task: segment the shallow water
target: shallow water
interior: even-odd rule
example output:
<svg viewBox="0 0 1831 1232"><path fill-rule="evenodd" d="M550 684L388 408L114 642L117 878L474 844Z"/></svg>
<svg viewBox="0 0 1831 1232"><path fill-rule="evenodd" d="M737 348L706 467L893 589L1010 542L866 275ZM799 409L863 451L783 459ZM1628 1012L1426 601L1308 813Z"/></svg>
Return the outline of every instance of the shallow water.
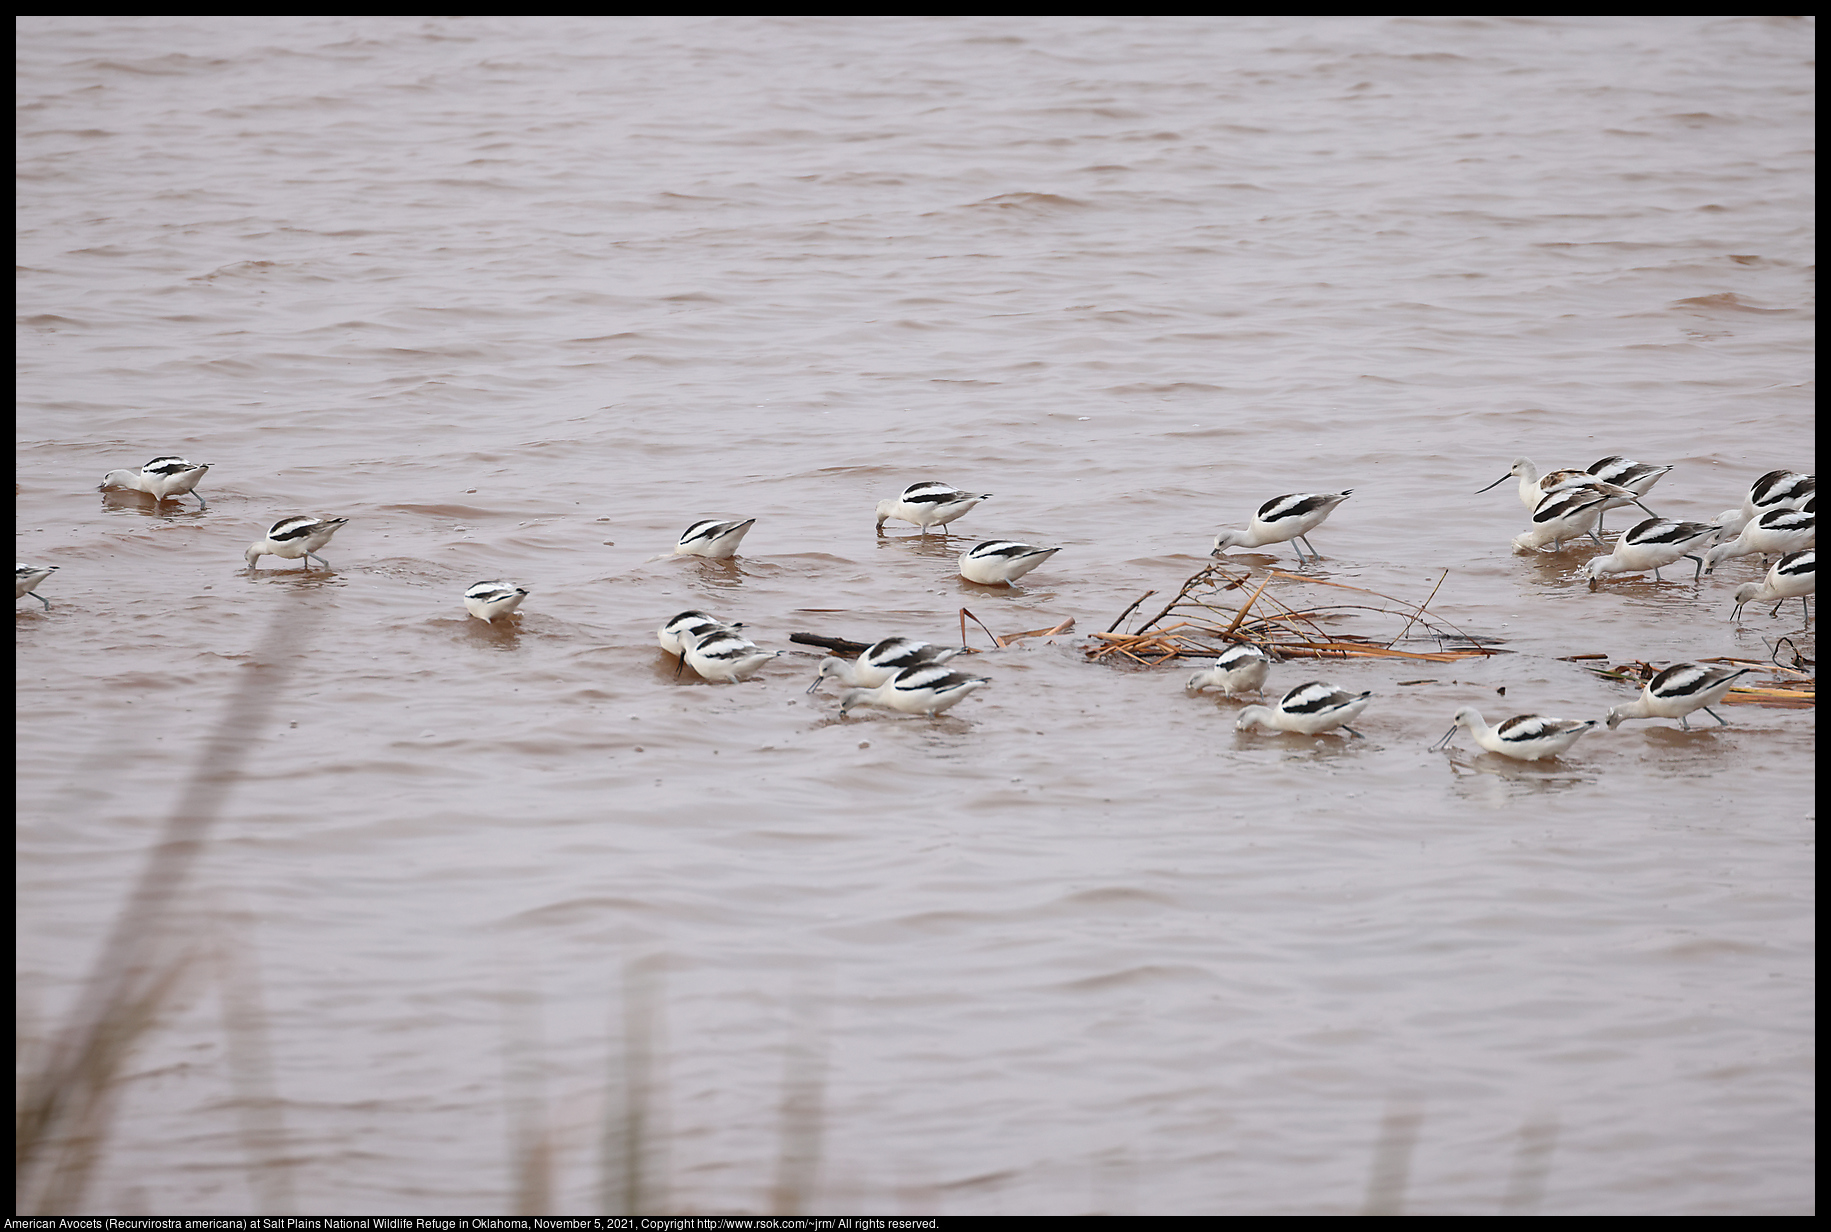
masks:
<svg viewBox="0 0 1831 1232"><path fill-rule="evenodd" d="M627 964L658 963L659 1211L769 1210L781 1148L785 1057L819 1056L823 1134L812 1206L826 1213L1350 1213L1361 1209L1388 1110L1416 1108L1407 1213L1496 1213L1536 1126L1555 1125L1540 1214L1803 1214L1811 1210L1813 712L1722 706L1732 726L1629 723L1543 765L1428 750L1459 706L1594 719L1633 695L1565 655L1664 661L1816 651L1794 607L1727 619L1752 557L1704 579L1578 581L1591 549L1514 554L1526 518L1510 484L1474 495L1522 453L1552 467L1622 453L1675 467L1647 498L1662 515L1708 520L1771 468L1812 471L1813 24L1781 19L796 19L31 19L19 26L18 556L61 570L18 609L19 975L30 1036L63 1013L264 631L305 611L285 685L196 877L194 903L257 972L300 1213L497 1213L512 1206L512 1106L540 1091L558 1155L552 1210L593 1209L607 1058L619 1045ZM1271 692L1317 677L1377 695L1354 740L1236 733L1237 703L1182 695L1188 664L1147 671L1087 663L1086 642L1148 588L1159 605L1205 562L1213 533L1280 492L1355 490L1318 531L1315 576L1405 598L1511 652L1482 662L1280 664ZM140 1055L89 1212L252 1211L215 985L201 976ZM997 633L1077 625L970 659L993 683L935 722L869 713L843 721L791 633L958 640L963 605ZM741 686L676 679L653 630L685 607L709 608L783 656ZM945 541L871 521L876 501L927 477L994 494ZM211 463L207 508L93 489L103 472L170 452ZM1065 547L1012 592L963 582L953 557L993 536ZM314 570L240 555L273 521L298 512L350 518ZM733 562L664 555L699 517L758 518ZM467 619L461 591L488 576L533 592L512 628ZM1295 564L1284 546L1232 556L1257 572ZM1364 613L1339 627L1391 636Z"/></svg>

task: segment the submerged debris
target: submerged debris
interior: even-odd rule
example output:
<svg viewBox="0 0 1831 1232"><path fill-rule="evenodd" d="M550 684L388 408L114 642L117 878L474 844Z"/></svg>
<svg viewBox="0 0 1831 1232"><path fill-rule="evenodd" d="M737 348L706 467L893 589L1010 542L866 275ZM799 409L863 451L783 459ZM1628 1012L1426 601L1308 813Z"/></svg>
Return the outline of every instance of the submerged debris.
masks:
<svg viewBox="0 0 1831 1232"><path fill-rule="evenodd" d="M1187 579L1171 603L1130 633L1114 632L1152 591L1130 605L1086 653L1092 661L1125 659L1148 667L1173 659L1214 657L1233 644L1253 644L1275 658L1379 658L1447 662L1508 652L1467 634L1425 612L1437 589L1418 605L1360 588L1276 570L1268 571L1242 605L1231 609L1220 602L1223 592L1241 590L1253 580L1252 574L1214 562ZM1271 589L1275 581L1331 587L1383 600L1393 607L1361 602L1294 608ZM1368 612L1403 621L1388 640L1324 629L1324 622L1338 622L1350 614ZM1439 643L1436 651L1408 651L1393 648L1416 626Z"/></svg>

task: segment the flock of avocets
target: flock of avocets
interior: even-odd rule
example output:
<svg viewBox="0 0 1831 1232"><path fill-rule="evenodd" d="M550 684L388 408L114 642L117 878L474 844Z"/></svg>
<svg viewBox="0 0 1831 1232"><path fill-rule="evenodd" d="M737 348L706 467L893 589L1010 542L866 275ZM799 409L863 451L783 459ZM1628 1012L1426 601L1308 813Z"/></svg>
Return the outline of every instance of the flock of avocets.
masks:
<svg viewBox="0 0 1831 1232"><path fill-rule="evenodd" d="M1694 582L1726 559L1757 553L1781 555L1762 581L1737 588L1732 620L1750 603L1776 604L1798 596L1810 623L1808 597L1815 592L1815 477L1777 469L1755 480L1740 508L1727 509L1709 524L1649 517L1617 536L1609 553L1588 560L1581 572L1593 588L1605 574L1653 572L1687 558L1695 562ZM1611 509L1632 504L1651 514L1640 499L1671 469L1612 455L1583 470L1561 469L1542 474L1523 456L1483 492L1513 478L1532 525L1512 541L1517 550L1561 550L1564 542L1588 536L1601 546L1601 519ZM934 717L989 681L948 666L964 647L943 647L894 636L871 646L852 660L825 658L807 692L833 677L848 687L841 696L840 715L865 705ZM659 645L707 681L742 682L779 653L761 650L732 624L693 609L673 617L657 631ZM1728 727L1711 708L1748 669L1679 662L1655 675L1635 701L1612 708L1605 718L1611 730L1626 718L1676 718L1689 731L1688 714L1700 709ZM1261 505L1246 529L1221 529L1210 554L1289 542L1301 561L1320 558L1307 536L1353 493L1285 494ZM1252 705L1240 712L1236 727L1313 735L1338 729L1358 737L1350 725L1369 704L1371 691L1353 695L1321 681L1291 688L1274 706ZM1482 749L1523 760L1557 757L1597 723L1523 714L1490 727L1475 709L1464 707L1435 749L1466 727ZM877 529L890 519L943 529L991 496L930 481L914 484L876 506ZM1061 549L993 539L960 553L958 573L975 584L1011 586ZM317 553L348 519L293 516L278 521L244 553L251 570L264 555L330 566ZM178 457L158 457L138 470L109 471L100 487L134 489L162 501L190 494L208 508L196 486L211 467ZM1227 696L1262 691L1270 660L1257 645L1233 645L1184 685L1191 694L1216 687ZM717 559L733 557L755 520L694 522L681 536L673 552ZM514 614L530 592L508 581L476 582L462 597L469 614L488 623ZM29 594L52 610L35 588L58 569L18 563L16 600Z"/></svg>

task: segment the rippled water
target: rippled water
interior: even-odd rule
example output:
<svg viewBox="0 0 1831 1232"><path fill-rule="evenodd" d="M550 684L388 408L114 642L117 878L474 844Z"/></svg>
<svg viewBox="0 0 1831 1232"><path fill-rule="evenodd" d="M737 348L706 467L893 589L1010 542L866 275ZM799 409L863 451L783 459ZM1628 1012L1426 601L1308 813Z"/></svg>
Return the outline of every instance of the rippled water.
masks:
<svg viewBox="0 0 1831 1232"><path fill-rule="evenodd" d="M1525 521L1511 484L1474 495L1522 453L1552 467L1622 453L1675 467L1647 501L1663 515L1709 519L1771 468L1812 471L1814 24L1793 19L1086 19L28 19L19 27L18 555L61 570L18 610L19 972L30 1037L61 1016L265 630L302 614L280 693L189 895L224 949L258 972L296 1206L303 1213L503 1212L513 1204L511 1108L539 1093L556 1152L553 1211L594 1207L600 1118L630 963L655 965L659 1210L768 1210L778 1176L785 1072L816 1056L823 1132L812 1207L842 1212L1346 1213L1361 1210L1387 1114L1414 1110L1407 1213L1802 1214L1811 1210L1813 712L1726 706L1732 726L1630 723L1541 766L1427 751L1459 706L1593 718L1632 696L1564 655L1652 660L1815 651L1797 610L1727 619L1753 557L1703 579L1577 581L1588 548L1528 558L1507 546ZM1482 663L1279 665L1274 692L1315 676L1376 695L1354 741L1235 733L1236 703L1183 696L1187 666L1131 671L1087 663L1085 642L1148 588L1172 595L1222 527L1280 492L1355 492L1314 535L1320 577L1408 598L1513 652ZM170 1214L254 1209L215 982L200 974L139 1057L89 1211ZM993 683L938 721L837 713L789 633L958 639L962 605L999 633L1078 624L971 660ZM707 607L785 655L742 686L676 679L652 633L682 607ZM994 493L945 543L871 521L876 500L928 477ZM319 569L240 569L242 548L293 513L349 517ZM102 474L168 452L211 463L207 508L93 489ZM1064 546L1010 594L961 581L953 556L981 536ZM664 556L691 520L757 517L736 561ZM517 628L468 620L458 596L486 576L532 590ZM1234 555L1254 570L1295 563L1283 547Z"/></svg>

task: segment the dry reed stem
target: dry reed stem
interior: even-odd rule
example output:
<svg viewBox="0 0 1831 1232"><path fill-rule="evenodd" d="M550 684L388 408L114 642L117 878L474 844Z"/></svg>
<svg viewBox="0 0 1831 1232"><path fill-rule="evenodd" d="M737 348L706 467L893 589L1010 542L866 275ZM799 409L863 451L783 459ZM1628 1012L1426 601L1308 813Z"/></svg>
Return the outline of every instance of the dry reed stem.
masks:
<svg viewBox="0 0 1831 1232"><path fill-rule="evenodd" d="M969 618L989 635L995 646L1001 645L997 636L975 615L963 606L960 610L961 646L966 646L966 632L965 621Z"/></svg>
<svg viewBox="0 0 1831 1232"><path fill-rule="evenodd" d="M1032 637L1057 635L1071 631L1076 621L1070 616L1058 624L1048 628L1016 633L994 638L999 647L1003 648L1020 639Z"/></svg>
<svg viewBox="0 0 1831 1232"><path fill-rule="evenodd" d="M1240 607L1232 622L1224 632L1228 634L1234 633L1249 611L1272 580L1269 572L1246 603Z"/></svg>
<svg viewBox="0 0 1831 1232"><path fill-rule="evenodd" d="M1126 617L1142 603L1144 599L1157 592L1153 589L1145 592L1121 613L1109 627L1107 631L1109 633L1117 629L1118 625L1123 622Z"/></svg>
<svg viewBox="0 0 1831 1232"><path fill-rule="evenodd" d="M1446 568L1438 581L1425 601L1416 611L1399 634L1387 644L1389 648L1397 643L1410 628L1423 614L1447 577L1448 572Z"/></svg>
<svg viewBox="0 0 1831 1232"><path fill-rule="evenodd" d="M84 1190L114 1106L113 1090L132 1046L146 1032L189 961L190 939L177 925L196 864L283 687L304 656L312 628L322 616L321 608L296 603L282 608L253 650L215 728L206 738L182 790L65 1023L52 1043L41 1070L22 1077L16 1103L16 1210L34 1209L47 1215L83 1211Z"/></svg>

